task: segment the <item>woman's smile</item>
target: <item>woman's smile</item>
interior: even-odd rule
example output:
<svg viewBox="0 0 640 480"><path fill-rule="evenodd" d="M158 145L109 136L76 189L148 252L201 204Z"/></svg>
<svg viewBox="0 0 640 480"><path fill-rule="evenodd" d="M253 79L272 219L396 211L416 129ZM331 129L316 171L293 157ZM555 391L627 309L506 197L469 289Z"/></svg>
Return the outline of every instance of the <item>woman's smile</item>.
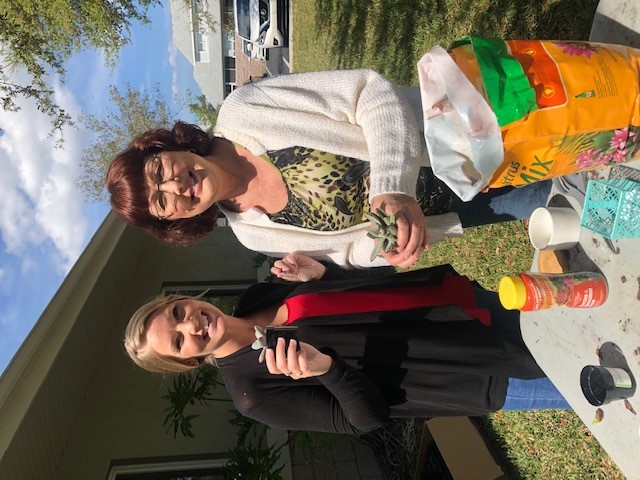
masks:
<svg viewBox="0 0 640 480"><path fill-rule="evenodd" d="M147 341L150 347L159 354L185 360L207 356L215 352L222 340L225 332L224 314L209 303L191 299L183 299L171 303L165 308L160 309L150 317L147 336Z"/></svg>
<svg viewBox="0 0 640 480"><path fill-rule="evenodd" d="M217 318L213 318L210 320L206 313L202 312L203 324L202 329L204 333L203 338L208 341L213 335L212 331L215 332Z"/></svg>
<svg viewBox="0 0 640 480"><path fill-rule="evenodd" d="M205 175L205 171L200 171L202 175L198 175L198 172L190 171L189 173L189 177L191 185L190 192L191 190L191 196L192 202L197 203L202 202L201 196L203 188L202 187L202 180L200 177Z"/></svg>
<svg viewBox="0 0 640 480"><path fill-rule="evenodd" d="M217 200L216 195L218 185L214 177L212 162L194 153L187 151L164 151L148 159L145 167L149 196L149 212L159 219L174 220L194 217L202 213L212 206Z"/></svg>

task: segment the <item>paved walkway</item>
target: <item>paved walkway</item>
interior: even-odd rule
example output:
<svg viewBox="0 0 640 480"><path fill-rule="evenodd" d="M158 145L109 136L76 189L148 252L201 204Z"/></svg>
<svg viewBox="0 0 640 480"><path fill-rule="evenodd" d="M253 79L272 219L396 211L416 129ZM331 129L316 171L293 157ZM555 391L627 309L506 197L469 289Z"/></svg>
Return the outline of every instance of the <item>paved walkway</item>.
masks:
<svg viewBox="0 0 640 480"><path fill-rule="evenodd" d="M369 447L362 443L342 435L330 435L330 446L328 447L323 443L316 440L312 444L313 458L306 458L304 452L294 446L290 446L293 480L384 480L384 477L373 452Z"/></svg>

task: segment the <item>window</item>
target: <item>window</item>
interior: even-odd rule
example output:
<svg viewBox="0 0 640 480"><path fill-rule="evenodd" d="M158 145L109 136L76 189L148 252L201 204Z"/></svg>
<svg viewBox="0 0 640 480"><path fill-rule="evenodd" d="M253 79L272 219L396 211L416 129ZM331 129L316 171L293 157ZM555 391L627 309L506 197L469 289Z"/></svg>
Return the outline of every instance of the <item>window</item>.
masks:
<svg viewBox="0 0 640 480"><path fill-rule="evenodd" d="M223 52L225 52L225 56L232 57L236 58L235 45L235 33L231 31L232 32L226 31L228 32L223 32L223 38L222 36L223 44Z"/></svg>
<svg viewBox="0 0 640 480"><path fill-rule="evenodd" d="M199 30L194 31L195 41L195 52L196 62L207 63L210 61L209 55L208 37L203 33Z"/></svg>
<svg viewBox="0 0 640 480"><path fill-rule="evenodd" d="M234 11L236 26L236 31L239 36L246 39L251 39L251 26L255 21L254 17L256 17L255 13L252 13L251 6L251 0L236 0L235 5L235 11Z"/></svg>
<svg viewBox="0 0 640 480"><path fill-rule="evenodd" d="M225 82L235 82L235 75L236 61L235 57L227 56L224 57L225 73Z"/></svg>
<svg viewBox="0 0 640 480"><path fill-rule="evenodd" d="M193 38L195 62L208 63L210 60L209 54L208 35L210 29L208 25L209 19L209 14L207 10L207 2L202 0L197 0L192 3Z"/></svg>
<svg viewBox="0 0 640 480"><path fill-rule="evenodd" d="M236 61L235 57L225 56L224 60L225 62L224 80L225 82L225 96L227 95L236 88Z"/></svg>
<svg viewBox="0 0 640 480"><path fill-rule="evenodd" d="M119 461L113 461L106 480L224 480L224 467L227 459L213 458L202 458L202 456L184 456L171 458L166 457Z"/></svg>

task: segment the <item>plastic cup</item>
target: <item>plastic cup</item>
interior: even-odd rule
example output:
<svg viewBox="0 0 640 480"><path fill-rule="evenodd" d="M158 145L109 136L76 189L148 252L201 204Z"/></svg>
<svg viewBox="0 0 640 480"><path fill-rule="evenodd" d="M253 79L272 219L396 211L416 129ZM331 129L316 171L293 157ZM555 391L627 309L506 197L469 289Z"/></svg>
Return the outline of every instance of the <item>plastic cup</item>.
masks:
<svg viewBox="0 0 640 480"><path fill-rule="evenodd" d="M580 236L580 217L574 209L565 207L542 207L536 209L532 214L529 221L529 237L532 244L537 250L564 250L574 247L579 242Z"/></svg>

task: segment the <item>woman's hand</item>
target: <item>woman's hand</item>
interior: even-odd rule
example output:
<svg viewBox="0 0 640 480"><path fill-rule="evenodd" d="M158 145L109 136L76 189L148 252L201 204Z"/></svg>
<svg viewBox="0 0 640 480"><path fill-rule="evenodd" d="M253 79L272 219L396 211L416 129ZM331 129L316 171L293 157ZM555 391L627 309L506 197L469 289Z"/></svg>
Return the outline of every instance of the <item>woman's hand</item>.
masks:
<svg viewBox="0 0 640 480"><path fill-rule="evenodd" d="M297 252L286 255L283 259L275 261L271 269L271 273L278 277L289 281L306 282L312 280L320 279L326 271L326 267L319 262L307 256Z"/></svg>
<svg viewBox="0 0 640 480"><path fill-rule="evenodd" d="M419 258L422 252L428 245L428 232L426 224L426 219L417 201L411 197L401 194L381 194L371 199L371 211L374 212L379 208L389 215L394 212L398 232L396 250L388 253L381 252L382 256L392 265L407 267L413 265Z"/></svg>
<svg viewBox="0 0 640 480"><path fill-rule="evenodd" d="M271 348L267 349L265 358L268 371L272 374L283 374L295 379L307 378L325 374L332 365L333 359L329 356L322 353L310 344L300 342L300 351L296 350L298 341L294 340L290 340L288 348L286 348L286 341L282 338L278 338L275 350Z"/></svg>

